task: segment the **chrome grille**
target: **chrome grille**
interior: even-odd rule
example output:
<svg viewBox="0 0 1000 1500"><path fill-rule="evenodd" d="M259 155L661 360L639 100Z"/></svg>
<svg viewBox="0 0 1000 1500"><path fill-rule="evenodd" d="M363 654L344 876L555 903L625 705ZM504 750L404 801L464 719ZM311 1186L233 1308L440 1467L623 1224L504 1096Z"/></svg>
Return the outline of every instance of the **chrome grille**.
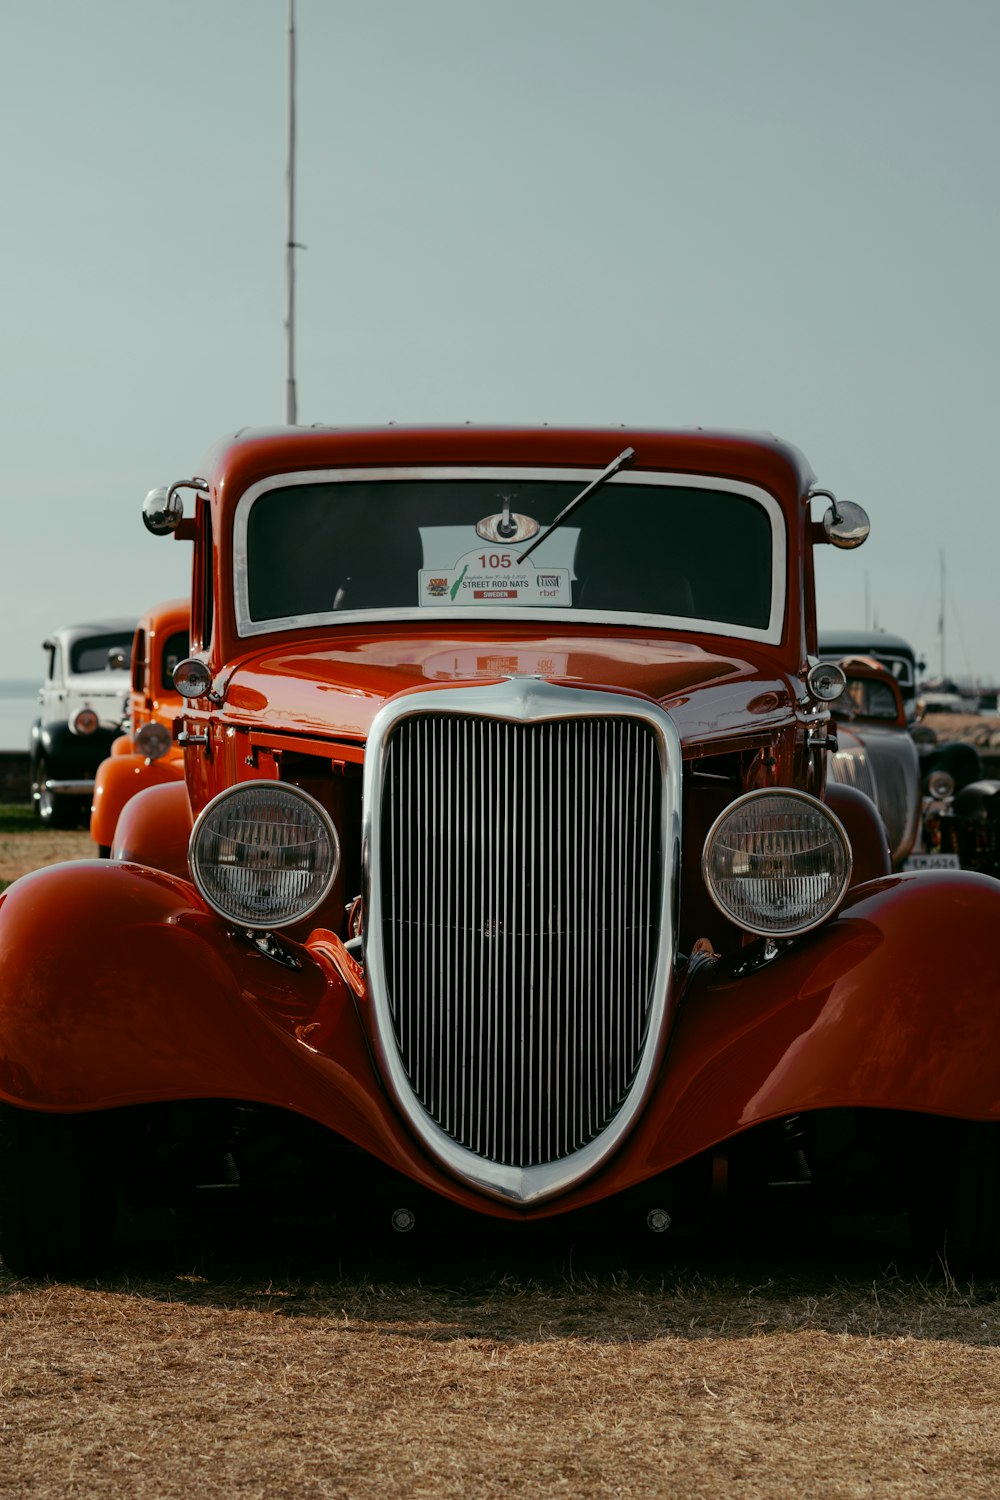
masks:
<svg viewBox="0 0 1000 1500"><path fill-rule="evenodd" d="M661 924L661 773L656 738L648 723L633 716L515 722L462 714L409 715L394 726L385 745L378 838L382 952L388 1008L396 1048L415 1098L454 1142L488 1161L525 1168L574 1153L605 1130L630 1089L646 1040Z"/></svg>
<svg viewBox="0 0 1000 1500"><path fill-rule="evenodd" d="M854 787L867 795L878 805L878 795L872 768L864 749L842 749L829 756L827 763L829 777L838 783Z"/></svg>

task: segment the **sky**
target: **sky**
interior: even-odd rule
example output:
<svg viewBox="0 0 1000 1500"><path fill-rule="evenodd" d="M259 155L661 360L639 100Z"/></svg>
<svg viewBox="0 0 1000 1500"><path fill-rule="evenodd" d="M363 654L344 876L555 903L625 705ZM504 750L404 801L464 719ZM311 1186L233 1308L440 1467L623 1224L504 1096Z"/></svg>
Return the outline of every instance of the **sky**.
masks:
<svg viewBox="0 0 1000 1500"><path fill-rule="evenodd" d="M297 385L300 423L456 422L728 427L772 431L804 450L821 484L868 509L873 534L860 552L819 551L820 626L874 626L908 637L939 671L942 567L945 671L1000 683L1000 509L994 448L1000 383L999 4L992 0L480 0L298 0ZM0 434L6 477L0 533L0 678L41 676L41 641L52 628L100 616L132 615L189 589L190 546L144 532L140 508L147 489L199 473L205 455L227 432L284 420L286 0L0 0L0 118L4 134Z"/></svg>

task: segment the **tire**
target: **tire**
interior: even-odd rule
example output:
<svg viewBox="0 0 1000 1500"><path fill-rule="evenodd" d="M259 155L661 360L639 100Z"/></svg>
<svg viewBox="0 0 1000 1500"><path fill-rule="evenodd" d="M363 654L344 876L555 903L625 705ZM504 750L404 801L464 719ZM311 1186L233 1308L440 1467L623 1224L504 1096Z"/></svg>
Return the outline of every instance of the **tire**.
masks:
<svg viewBox="0 0 1000 1500"><path fill-rule="evenodd" d="M115 1225L116 1185L109 1155L109 1116L101 1114L45 1114L0 1104L0 1253L8 1269L16 1275L62 1278L90 1275L99 1269L111 1251Z"/></svg>
<svg viewBox="0 0 1000 1500"><path fill-rule="evenodd" d="M45 783L48 775L46 763L41 759L37 765L35 792L35 806L38 817L43 826L54 829L67 829L75 826L79 816L79 798L62 797L46 789Z"/></svg>
<svg viewBox="0 0 1000 1500"><path fill-rule="evenodd" d="M948 1276L1000 1277L1000 1123L929 1118L920 1124L916 1165L921 1177L911 1193L910 1210L911 1235L917 1255Z"/></svg>

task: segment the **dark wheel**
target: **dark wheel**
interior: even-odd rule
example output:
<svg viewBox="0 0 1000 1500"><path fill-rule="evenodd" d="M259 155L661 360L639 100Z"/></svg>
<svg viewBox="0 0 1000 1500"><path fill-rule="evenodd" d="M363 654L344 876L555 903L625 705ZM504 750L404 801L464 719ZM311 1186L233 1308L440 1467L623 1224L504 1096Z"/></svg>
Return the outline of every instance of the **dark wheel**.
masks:
<svg viewBox="0 0 1000 1500"><path fill-rule="evenodd" d="M80 808L80 798L63 797L47 789L48 770L44 760L40 760L37 767L35 789L35 807L39 819L44 826L56 829L63 829L75 826L79 818Z"/></svg>
<svg viewBox="0 0 1000 1500"><path fill-rule="evenodd" d="M917 1165L919 1179L911 1192L910 1213L911 1234L917 1254L950 1275L1000 1277L1000 1123L928 1118L920 1124Z"/></svg>
<svg viewBox="0 0 1000 1500"><path fill-rule="evenodd" d="M18 1275L62 1277L88 1275L100 1268L110 1250L114 1234L116 1186L110 1159L108 1116L100 1114L55 1115L22 1110L0 1103L0 1253L8 1269Z"/></svg>

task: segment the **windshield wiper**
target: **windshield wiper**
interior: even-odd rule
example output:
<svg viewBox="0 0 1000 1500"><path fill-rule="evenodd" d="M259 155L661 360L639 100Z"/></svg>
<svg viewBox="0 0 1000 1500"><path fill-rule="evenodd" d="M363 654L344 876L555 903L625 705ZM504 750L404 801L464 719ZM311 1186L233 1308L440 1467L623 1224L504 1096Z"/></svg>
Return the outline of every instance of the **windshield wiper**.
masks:
<svg viewBox="0 0 1000 1500"><path fill-rule="evenodd" d="M540 533L526 550L515 559L520 564L600 486L617 472L634 457L634 448L628 447L621 453L592 481L566 505L545 530Z"/></svg>

